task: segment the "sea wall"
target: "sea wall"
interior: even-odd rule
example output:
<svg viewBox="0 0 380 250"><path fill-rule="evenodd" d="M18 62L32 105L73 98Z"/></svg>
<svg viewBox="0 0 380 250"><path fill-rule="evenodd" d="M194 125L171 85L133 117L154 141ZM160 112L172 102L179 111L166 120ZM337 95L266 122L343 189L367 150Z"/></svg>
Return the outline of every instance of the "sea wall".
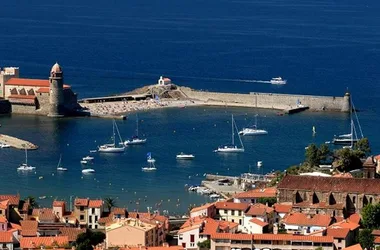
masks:
<svg viewBox="0 0 380 250"><path fill-rule="evenodd" d="M343 97L324 96L304 95L281 94L269 93L260 93L252 92L248 94L227 93L199 91L191 89L187 87L180 87L180 89L185 96L191 99L202 101L207 105L215 105L250 107L282 110L297 106L297 103L307 106L312 110L317 111L321 111L325 110L330 111L337 111L348 112L350 105L350 97L348 93Z"/></svg>

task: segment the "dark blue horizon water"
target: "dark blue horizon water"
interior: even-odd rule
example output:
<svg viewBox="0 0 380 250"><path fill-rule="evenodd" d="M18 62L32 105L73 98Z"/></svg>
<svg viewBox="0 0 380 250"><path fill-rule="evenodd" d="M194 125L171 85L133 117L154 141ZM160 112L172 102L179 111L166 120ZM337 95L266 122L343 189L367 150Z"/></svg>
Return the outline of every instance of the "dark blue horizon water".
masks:
<svg viewBox="0 0 380 250"><path fill-rule="evenodd" d="M378 14L379 1L333 1L289 0L250 1L244 0L177 1L173 0L153 1L106 1L41 0L37 3L25 0L2 3L0 10L0 66L20 66L21 77L46 79L52 65L57 61L63 66L66 83L70 84L80 98L118 93L156 82L160 75L169 76L176 84L214 91L246 93L252 91L342 96L348 87L356 107L362 111L359 115L364 134L369 137L374 153L379 152L380 142L377 126L379 119L380 18ZM11 193L19 191L22 195L49 196L68 199L69 195L96 197L114 196L119 198L119 204L135 208L135 200L147 198L147 202L141 202L139 209L145 209L162 199L164 207L174 212L184 212L189 203L203 203L206 198L185 192L183 186L187 183L198 183L205 172L235 174L247 171L249 164L255 165L258 160L264 161L264 171L282 169L302 161L305 147L310 142L323 143L336 134L349 132L348 115L337 113L307 113L281 117L276 116L274 111L237 108L187 108L183 110L171 109L143 113L140 118L144 120L141 126L149 141L145 147L130 148L123 156L97 156L94 167L98 172L92 177L81 177L79 160L103 140L110 137L111 125L110 120L74 118L56 120L43 117L22 116L0 117L1 133L7 133L27 139L40 145L40 150L30 153L29 162L38 167L36 175L20 176L15 169L24 158L23 152L12 150L0 150L2 177L0 192ZM222 157L211 152L217 145L228 142L230 131L228 122L231 112L235 114L238 126L245 125L259 112L261 125L269 130L269 136L243 139L248 152L242 155ZM157 159L158 172L154 173L143 173L139 170L145 163L144 157L149 150ZM279 75L288 80L288 85L279 87L263 84L243 82L238 80L267 80ZM196 154L196 160L185 164L178 164L174 157L178 151L190 151ZM134 119L119 123L124 138L130 136L135 124ZM60 154L63 153L63 163L70 169L67 173L52 176ZM317 127L317 137L311 137L311 126Z"/></svg>

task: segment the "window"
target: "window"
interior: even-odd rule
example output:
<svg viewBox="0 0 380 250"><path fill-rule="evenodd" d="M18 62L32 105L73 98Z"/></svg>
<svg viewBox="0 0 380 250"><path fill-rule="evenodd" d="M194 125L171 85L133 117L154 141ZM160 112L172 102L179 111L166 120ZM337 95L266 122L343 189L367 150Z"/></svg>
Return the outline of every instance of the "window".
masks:
<svg viewBox="0 0 380 250"><path fill-rule="evenodd" d="M183 235L181 233L179 236L179 240L183 240Z"/></svg>
<svg viewBox="0 0 380 250"><path fill-rule="evenodd" d="M229 212L226 210L224 210L224 213L227 214Z"/></svg>
<svg viewBox="0 0 380 250"><path fill-rule="evenodd" d="M341 243L342 241L342 239L340 237L338 240L338 243Z"/></svg>
<svg viewBox="0 0 380 250"><path fill-rule="evenodd" d="M80 206L80 211L84 211L84 206Z"/></svg>
<svg viewBox="0 0 380 250"><path fill-rule="evenodd" d="M84 215L80 215L80 220L84 220Z"/></svg>
<svg viewBox="0 0 380 250"><path fill-rule="evenodd" d="M242 215L242 211L238 211L238 215L241 216Z"/></svg>
<svg viewBox="0 0 380 250"><path fill-rule="evenodd" d="M234 222L234 219L230 220L233 222Z"/></svg>
<svg viewBox="0 0 380 250"><path fill-rule="evenodd" d="M243 220L239 219L239 225L242 225L242 221Z"/></svg>
<svg viewBox="0 0 380 250"><path fill-rule="evenodd" d="M95 216L95 222L99 221L98 220L98 216Z"/></svg>
<svg viewBox="0 0 380 250"><path fill-rule="evenodd" d="M92 227L92 225L87 226L91 229Z"/></svg>
<svg viewBox="0 0 380 250"><path fill-rule="evenodd" d="M92 208L92 214L95 214L95 208Z"/></svg>
<svg viewBox="0 0 380 250"><path fill-rule="evenodd" d="M89 223L92 223L92 216L89 216Z"/></svg>
<svg viewBox="0 0 380 250"><path fill-rule="evenodd" d="M3 214L3 210L0 210L0 214Z"/></svg>
<svg viewBox="0 0 380 250"><path fill-rule="evenodd" d="M353 200L353 204L357 203L356 202L356 197L354 195Z"/></svg>
<svg viewBox="0 0 380 250"><path fill-rule="evenodd" d="M98 229L98 225L95 225L95 229Z"/></svg>
<svg viewBox="0 0 380 250"><path fill-rule="evenodd" d="M195 238L194 234L191 234L190 237L190 242L193 243L194 243L195 239Z"/></svg>

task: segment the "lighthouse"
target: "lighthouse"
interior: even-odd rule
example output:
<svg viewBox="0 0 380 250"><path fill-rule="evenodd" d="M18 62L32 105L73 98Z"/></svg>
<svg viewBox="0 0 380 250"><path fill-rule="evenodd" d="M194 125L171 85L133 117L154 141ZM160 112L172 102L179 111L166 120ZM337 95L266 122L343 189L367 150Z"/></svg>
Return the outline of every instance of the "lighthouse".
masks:
<svg viewBox="0 0 380 250"><path fill-rule="evenodd" d="M49 80L50 88L49 107L49 111L48 116L53 117L63 117L64 115L64 105L63 84L63 73L62 69L58 63L55 63L51 69Z"/></svg>

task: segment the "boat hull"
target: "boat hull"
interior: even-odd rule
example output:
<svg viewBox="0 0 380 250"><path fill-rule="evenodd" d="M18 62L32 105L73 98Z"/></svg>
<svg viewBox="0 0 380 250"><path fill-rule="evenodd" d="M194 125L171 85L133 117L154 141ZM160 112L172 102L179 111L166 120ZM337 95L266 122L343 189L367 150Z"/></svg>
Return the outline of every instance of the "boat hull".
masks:
<svg viewBox="0 0 380 250"><path fill-rule="evenodd" d="M357 143L358 140L356 139L353 140L349 139L334 139L333 142L333 144L338 145L351 145L352 142L354 144Z"/></svg>
<svg viewBox="0 0 380 250"><path fill-rule="evenodd" d="M264 130L248 129L244 129L238 133L241 135L247 136L262 135L267 135L268 133L268 132Z"/></svg>
<svg viewBox="0 0 380 250"><path fill-rule="evenodd" d="M123 148L99 148L98 152L105 153L122 153L126 150Z"/></svg>
<svg viewBox="0 0 380 250"><path fill-rule="evenodd" d="M176 158L178 160L191 160L195 158L194 156L190 156L189 154L189 156L185 156L177 155Z"/></svg>
<svg viewBox="0 0 380 250"><path fill-rule="evenodd" d="M222 153L241 153L245 151L243 148L219 148L218 147L217 152Z"/></svg>
<svg viewBox="0 0 380 250"><path fill-rule="evenodd" d="M128 140L124 142L124 145L139 145L144 144L146 143L146 139L139 139L135 140L131 140L133 141Z"/></svg>

